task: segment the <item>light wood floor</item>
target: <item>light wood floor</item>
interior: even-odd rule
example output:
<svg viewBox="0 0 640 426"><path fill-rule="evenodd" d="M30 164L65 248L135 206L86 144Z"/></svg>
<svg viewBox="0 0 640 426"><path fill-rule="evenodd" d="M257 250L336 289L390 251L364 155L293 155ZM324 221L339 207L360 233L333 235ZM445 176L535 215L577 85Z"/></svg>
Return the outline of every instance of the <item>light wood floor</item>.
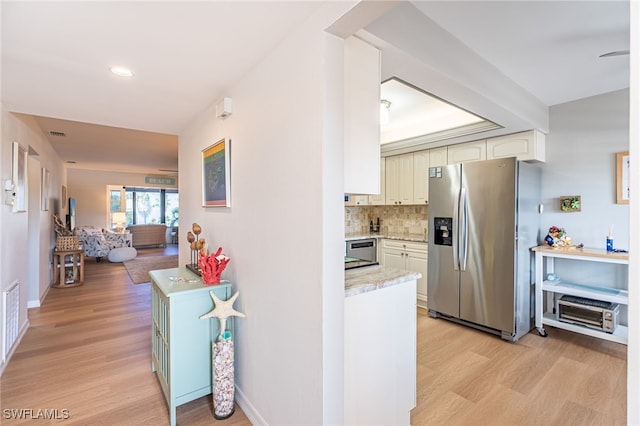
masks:
<svg viewBox="0 0 640 426"><path fill-rule="evenodd" d="M419 310L418 325L417 407L412 411L411 424L419 425L626 425L626 346L546 326L549 337L542 339L535 330L513 343L471 328L426 316L425 311Z"/></svg>
<svg viewBox="0 0 640 426"><path fill-rule="evenodd" d="M43 420L9 420L5 418L6 409L34 409L34 416L38 409L57 409L61 418L67 409L70 419L51 422L58 424L101 425L168 425L168 411L161 389L155 376L151 371L150 283L133 285L125 268L121 263L98 262L89 257L85 265L85 285L67 289L51 289L42 306L29 311L30 327L6 369L1 380L0 395L1 405L0 424L49 424ZM183 425L251 425L240 408L226 421L218 421L213 418L211 396L177 407L177 423ZM139 249L138 256L177 254L177 246L170 246L165 249Z"/></svg>
<svg viewBox="0 0 640 426"><path fill-rule="evenodd" d="M168 412L160 387L150 367L150 284L133 285L123 265L91 260L87 260L85 285L67 289L51 289L41 308L31 309L29 315L31 325L3 375L0 385L1 424L50 424L46 421L6 419L6 409L58 410L61 416L68 410L69 419L50 423L92 425L162 425L168 423ZM412 425L624 425L626 417L626 346L548 328L550 336L545 339L532 332L516 343L508 343L492 335L418 314L418 387L417 406L412 413ZM213 420L211 397L204 397L177 408L177 417L179 425L250 425L239 406L233 416L224 421ZM139 250L139 256L178 253L175 245L164 249Z"/></svg>

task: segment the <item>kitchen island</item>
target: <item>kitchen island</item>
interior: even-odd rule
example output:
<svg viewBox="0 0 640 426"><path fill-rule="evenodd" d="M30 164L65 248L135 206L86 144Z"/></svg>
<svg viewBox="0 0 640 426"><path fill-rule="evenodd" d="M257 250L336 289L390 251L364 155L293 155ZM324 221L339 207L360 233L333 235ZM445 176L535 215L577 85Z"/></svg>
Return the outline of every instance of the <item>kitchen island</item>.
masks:
<svg viewBox="0 0 640 426"><path fill-rule="evenodd" d="M349 246L354 243L362 240L373 239L377 240L377 252L376 261L383 266L392 267L420 272L423 276L417 279L416 295L418 307L427 310L427 291L428 287L427 283L428 267L428 236L426 232L422 233L395 233L383 232L375 233L367 232L365 233L349 233L345 234L345 239L348 251Z"/></svg>
<svg viewBox="0 0 640 426"><path fill-rule="evenodd" d="M416 403L416 281L421 277L420 273L382 266L370 266L346 271L345 278L345 424L354 425L386 424L391 425L410 424L410 412Z"/></svg>

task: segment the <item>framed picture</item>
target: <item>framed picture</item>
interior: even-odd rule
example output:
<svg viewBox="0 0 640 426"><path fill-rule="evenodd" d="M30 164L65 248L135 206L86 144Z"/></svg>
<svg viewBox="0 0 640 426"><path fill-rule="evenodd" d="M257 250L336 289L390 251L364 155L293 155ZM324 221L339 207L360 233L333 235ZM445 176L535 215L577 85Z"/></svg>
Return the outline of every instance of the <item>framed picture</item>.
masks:
<svg viewBox="0 0 640 426"><path fill-rule="evenodd" d="M577 195L573 195L571 196L560 196L560 210L563 212L581 212L581 196Z"/></svg>
<svg viewBox="0 0 640 426"><path fill-rule="evenodd" d="M26 149L21 146L18 142L13 142L13 157L12 178L14 183L15 199L13 207L13 212L23 212L27 210L26 198L27 190L27 157L28 153Z"/></svg>
<svg viewBox="0 0 640 426"><path fill-rule="evenodd" d="M616 153L616 185L617 189L616 194L616 204L628 204L630 196L629 179L630 164L628 151Z"/></svg>
<svg viewBox="0 0 640 426"><path fill-rule="evenodd" d="M202 152L202 175L203 179L202 186L203 207L230 207L230 140L223 139L206 148Z"/></svg>
<svg viewBox="0 0 640 426"><path fill-rule="evenodd" d="M46 168L42 168L41 171L41 209L45 211L49 211L49 205L50 183L50 172Z"/></svg>

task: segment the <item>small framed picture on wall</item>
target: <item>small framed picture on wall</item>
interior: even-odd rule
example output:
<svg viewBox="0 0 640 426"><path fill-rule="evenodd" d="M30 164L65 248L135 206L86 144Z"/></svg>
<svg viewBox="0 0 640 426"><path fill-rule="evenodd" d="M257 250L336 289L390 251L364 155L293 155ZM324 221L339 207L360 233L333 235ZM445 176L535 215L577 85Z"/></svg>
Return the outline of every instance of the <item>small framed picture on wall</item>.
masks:
<svg viewBox="0 0 640 426"><path fill-rule="evenodd" d="M628 204L630 197L629 177L630 165L630 159L628 151L616 153L616 184L617 188L616 199L616 204Z"/></svg>
<svg viewBox="0 0 640 426"><path fill-rule="evenodd" d="M202 203L203 207L230 207L230 140L223 139L206 148L202 152L202 195L203 199Z"/></svg>

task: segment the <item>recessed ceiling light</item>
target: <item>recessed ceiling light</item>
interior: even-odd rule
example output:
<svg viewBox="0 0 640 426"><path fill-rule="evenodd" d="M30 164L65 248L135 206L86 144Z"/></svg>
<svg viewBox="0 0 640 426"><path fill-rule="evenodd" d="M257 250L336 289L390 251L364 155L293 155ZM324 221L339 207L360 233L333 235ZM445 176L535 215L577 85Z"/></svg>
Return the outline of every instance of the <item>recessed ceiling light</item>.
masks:
<svg viewBox="0 0 640 426"><path fill-rule="evenodd" d="M134 74L131 70L125 67L119 66L113 66L109 68L111 72L119 76L126 77L132 77Z"/></svg>

